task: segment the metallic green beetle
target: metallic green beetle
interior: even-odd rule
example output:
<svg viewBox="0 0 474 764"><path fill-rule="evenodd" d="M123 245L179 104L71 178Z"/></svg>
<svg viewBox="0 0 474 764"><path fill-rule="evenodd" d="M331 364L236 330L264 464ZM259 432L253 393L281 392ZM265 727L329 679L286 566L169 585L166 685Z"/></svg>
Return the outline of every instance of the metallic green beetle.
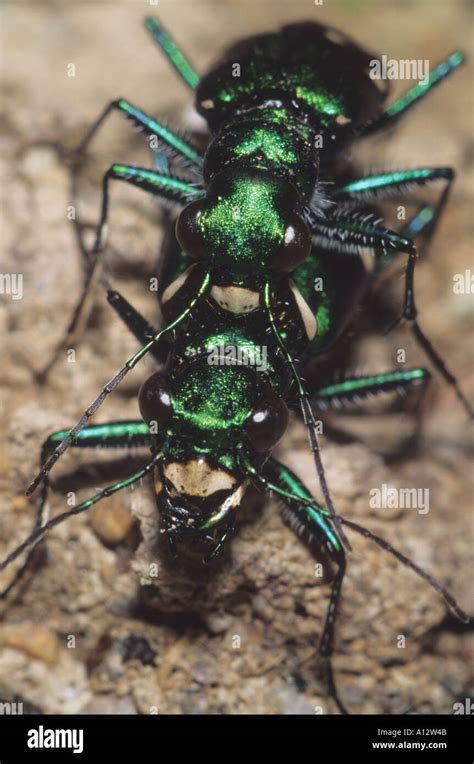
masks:
<svg viewBox="0 0 474 764"><path fill-rule="evenodd" d="M118 293L109 289L109 301L143 346L109 382L73 428L52 434L43 445L41 470L28 492L43 482L43 495L35 531L0 566L5 567L66 517L82 511L156 469L156 497L162 525L174 554L181 543L193 545L207 561L216 556L231 535L245 490L251 482L280 495L289 524L325 552L337 566L319 651L326 661L330 690L341 710L345 709L335 690L330 662L336 613L349 546L342 525L369 537L436 587L459 618L467 618L443 586L384 541L335 512L322 467L313 411L426 382L430 374L420 368L352 378L310 389L303 383L305 362L328 351L345 330L365 292L369 277L360 252L372 252L376 268L385 267L399 252L408 254L404 313L420 346L469 408L455 380L421 330L417 320L413 283L416 251L412 239L431 230L446 201L454 173L447 167L428 167L342 180L335 161L352 141L394 123L463 61L456 51L432 71L426 83L417 85L386 109L387 89L369 77L369 64L375 58L338 31L315 23L291 25L274 34L253 37L232 48L202 81L159 23L149 18L146 25L181 76L196 93L196 107L208 123L212 136L205 153L124 99L113 100L96 121L80 147L81 153L110 112L120 112L156 142L158 171L115 163L104 176L102 214L93 254L98 265L103 252L108 215L109 181L122 180L183 208L175 225L179 249L165 264L161 305L168 324L158 332ZM152 456L146 467L47 523L43 514L48 472L69 446L81 447L149 444ZM318 505L297 476L271 456L272 450L287 428L288 405L295 404L303 412L326 506ZM147 352L152 352L164 366L141 386L139 402L142 419L98 425L88 424L93 413ZM445 186L437 205L422 207L399 233L384 228L376 217L378 199L442 180ZM170 172L167 163L180 168L180 174Z"/></svg>

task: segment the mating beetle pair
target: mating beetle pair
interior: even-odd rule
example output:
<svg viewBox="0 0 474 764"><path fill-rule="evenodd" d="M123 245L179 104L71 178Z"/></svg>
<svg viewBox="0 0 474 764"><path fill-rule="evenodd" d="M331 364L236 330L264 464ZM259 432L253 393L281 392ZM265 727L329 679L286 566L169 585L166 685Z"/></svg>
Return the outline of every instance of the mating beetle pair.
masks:
<svg viewBox="0 0 474 764"><path fill-rule="evenodd" d="M329 385L324 379L311 390L305 381L305 364L331 349L348 326L371 281L361 254L370 252L379 271L403 252L408 258L403 315L433 365L455 389L462 404L472 413L457 383L419 326L414 291L415 237L429 237L445 205L454 175L449 167L423 167L345 180L335 162L352 142L393 124L462 62L462 54L454 53L434 69L425 85L417 85L386 109L387 90L369 76L372 56L336 30L314 23L289 25L278 33L251 38L229 50L220 64L201 80L157 21L150 19L146 25L186 83L196 91L196 108L207 121L213 137L204 152L123 98L113 101L92 126L79 150L81 154L105 119L113 111L125 116L158 144L158 171L115 163L104 176L102 214L92 255L97 269L103 258L111 180L129 183L182 210L177 221L178 256L166 263L164 285L160 298L167 325L158 332L117 292L109 288L108 300L142 346L102 390L73 428L52 434L42 448L42 468L28 492L44 484L37 523L32 535L1 563L0 570L37 543L55 525L158 470L156 499L162 525L174 555L184 541L198 547L207 561L219 554L231 535L246 488L252 483L277 494L292 527L330 557L336 567L320 649L326 667L330 691L341 710L346 710L335 689L330 660L333 649L335 619L350 546L343 526L371 539L437 588L459 619L468 619L451 596L436 580L380 538L337 513L324 475L314 411L337 404L426 383L430 375L423 367L355 377ZM48 522L44 519L48 474L59 457L69 448L149 445L152 457L142 469ZM270 455L287 426L288 407L296 403L303 416L325 503L318 504L298 477ZM164 366L141 387L139 402L143 419L95 425L89 421L104 400L148 352ZM379 200L440 181L444 186L436 205L423 205L398 233L383 226L376 213ZM246 363L209 365L208 356L218 346L232 346L256 357L266 348L265 370ZM234 61L239 61L239 77L232 76Z"/></svg>

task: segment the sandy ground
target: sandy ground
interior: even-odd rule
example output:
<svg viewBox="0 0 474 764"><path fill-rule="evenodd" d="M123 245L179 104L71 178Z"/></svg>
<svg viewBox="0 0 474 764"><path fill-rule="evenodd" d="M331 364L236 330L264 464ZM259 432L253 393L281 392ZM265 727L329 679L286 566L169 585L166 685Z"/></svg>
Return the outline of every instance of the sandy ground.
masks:
<svg viewBox="0 0 474 764"><path fill-rule="evenodd" d="M22 701L26 710L67 713L331 713L315 654L329 589L315 574L315 560L281 520L276 504L257 496L248 502L229 553L216 567L196 575L158 558L159 577L151 584L144 572L157 523L147 484L55 529L23 585L1 605L0 699ZM82 263L67 214L70 201L64 153L77 145L87 126L111 98L124 96L157 116L168 115L176 125L185 118L190 96L144 33L141 19L151 10L146 2L4 4L2 80L5 115L3 137L2 272L23 274L23 300L1 294L0 313L2 343L1 384L0 534L4 551L22 539L32 525L35 504L22 493L37 467L40 444L50 431L73 424L100 387L137 347L101 296L73 363L62 357L44 386L35 377L60 339L82 287ZM347 435L342 443L324 438L324 460L338 510L384 536L444 581L466 609L470 609L472 490L468 426L452 391L436 378L424 402L418 448L408 448L417 420L407 409L392 415L385 404L363 417L340 416L337 427ZM353 712L453 712L453 703L469 696L469 634L448 613L434 592L367 541L354 536L338 629L335 665L341 695ZM363 152L368 169L422 165L452 165L459 173L449 207L429 253L418 269L417 288L423 326L456 371L468 395L474 397L470 295L453 294L453 276L472 266L472 63L431 96L390 139L367 144ZM470 53L472 22L466 3L329 2L320 7L309 2L159 1L158 14L202 73L229 41L297 19L316 18L346 30L368 47L394 58L428 58L433 64L458 46ZM121 186L113 190L109 263L119 289L154 322L157 308L145 284L152 273L161 236L157 204L141 193ZM69 489L83 497L134 469L146 455L84 453L66 457L53 477L52 511L64 511ZM97 219L101 175L111 161L150 163L141 139L115 116L93 146L81 185L80 216L91 223ZM424 361L402 328L383 338L376 331L351 350L351 360L375 371L394 367L396 350L405 347L409 367ZM381 483L430 489L430 512L370 510L368 491ZM137 416L136 391L154 364L147 359L100 411L99 421ZM319 494L303 429L295 422L277 451ZM399 295L400 279L396 275L389 293ZM75 64L75 77L68 77L68 64Z"/></svg>

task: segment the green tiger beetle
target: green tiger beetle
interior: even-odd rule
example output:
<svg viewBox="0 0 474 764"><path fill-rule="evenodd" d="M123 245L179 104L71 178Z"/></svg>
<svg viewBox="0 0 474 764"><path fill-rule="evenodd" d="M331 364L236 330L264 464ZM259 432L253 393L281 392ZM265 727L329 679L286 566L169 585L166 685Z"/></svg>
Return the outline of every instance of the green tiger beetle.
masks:
<svg viewBox="0 0 474 764"><path fill-rule="evenodd" d="M454 174L450 167L421 167L340 181L335 162L353 141L393 125L463 62L463 54L455 51L433 69L428 78L386 108L387 87L369 77L369 64L375 57L332 28L315 23L293 24L276 33L252 37L229 49L217 66L201 79L161 25L149 18L145 25L180 76L196 94L196 109L206 120L212 136L205 152L122 97L111 102L89 130L79 150L83 152L108 115L118 112L157 144L157 169L115 164L104 174L102 210L93 252L96 264L101 264L108 218L110 181L118 180L140 188L170 205L182 207L176 225L179 255L166 266L165 286L159 297L167 325L161 330L154 329L116 290L108 289L108 300L142 346L112 378L71 429L53 433L42 446L41 470L28 489L28 496L42 483L42 495L37 522L32 534L0 564L2 570L26 550L29 554L50 529L157 470L156 501L163 529L174 555L187 540L199 544L207 561L217 557L232 533L242 499L250 484L276 494L284 505L284 515L295 532L310 541L334 563L335 573L319 649L325 668L330 693L343 713L345 708L336 691L330 660L333 649L335 620L350 545L343 528L367 537L431 584L461 621L470 620L445 588L433 577L372 532L337 514L324 476L314 412L370 396L426 384L430 373L422 367L351 378L309 389L303 372L309 359L325 354L343 334L366 292L370 276L360 253L372 253L376 268L383 268L402 252L407 256L403 318L432 364L454 390L471 417L472 412L456 380L424 334L418 322L414 288L416 256L414 237L430 238L447 200ZM49 471L69 448L97 447L147 445L152 457L142 469L49 521L44 516ZM270 454L288 423L288 406L296 400L304 418L325 502L317 503L300 479ZM89 420L103 402L147 353L152 353L163 366L142 385L139 395L141 419L93 425ZM388 229L375 217L379 200L440 182L442 189L436 204L422 206L399 233ZM242 352L238 363L209 363L210 354L229 346ZM265 363L256 363L265 348ZM324 288L315 290L316 279Z"/></svg>

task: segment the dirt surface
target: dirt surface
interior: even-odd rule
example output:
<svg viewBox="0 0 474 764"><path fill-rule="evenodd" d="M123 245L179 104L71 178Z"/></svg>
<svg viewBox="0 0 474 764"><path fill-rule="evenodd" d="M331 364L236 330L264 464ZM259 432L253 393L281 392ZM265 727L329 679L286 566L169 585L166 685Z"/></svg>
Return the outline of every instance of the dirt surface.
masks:
<svg viewBox="0 0 474 764"><path fill-rule="evenodd" d="M54 529L37 557L34 569L1 606L0 699L22 701L26 710L67 713L333 713L318 671L316 649L330 586L316 575L314 556L282 522L276 503L250 495L227 557L197 574L157 556L157 577L150 581L148 563L158 523L148 483ZM3 135L2 272L23 275L23 299L2 293L0 304L2 346L1 383L0 535L4 552L25 537L33 523L35 502L22 493L37 468L40 444L49 432L73 424L100 388L137 348L101 295L74 360L63 354L44 386L36 378L62 336L82 287L82 262L68 217L70 198L65 154L77 145L87 126L111 98L126 97L154 115L169 115L173 125L189 118L190 95L144 33L142 19L150 9L146 3L35 2L4 5L2 80L6 110ZM446 583L466 610L472 610L472 489L469 428L455 396L436 375L418 417L408 404L395 413L386 402L368 408L366 416L328 416L323 455L337 510L383 536ZM469 696L470 637L426 584L365 539L351 535L354 551L350 556L338 629L334 663L341 696L353 712L453 713L453 703ZM420 265L416 283L422 326L459 377L468 397L474 398L471 295L453 293L453 276L472 266L472 68L470 63L429 97L391 138L369 142L360 152L367 170L424 165L452 165L458 174L449 207L429 252ZM317 18L349 32L369 48L393 58L429 58L431 65L459 46L471 55L472 20L467 3L293 2L159 1L158 15L202 73L229 41L297 19ZM152 321L157 321L156 303L148 288L161 236L157 203L120 183L114 190L108 262L118 288ZM54 513L66 510L69 490L82 499L145 462L147 452L67 455L54 472L51 506ZM92 224L98 217L100 177L111 161L151 164L142 139L114 116L93 145L81 183L79 216ZM426 363L402 326L385 338L380 326L350 351L352 362L374 371L396 367L397 349L405 348L408 366ZM430 511L370 509L369 490L382 484L430 489ZM104 405L96 421L137 416L136 390L154 367L147 358ZM302 426L294 422L277 452L320 495ZM385 292L400 299L400 270ZM394 92L403 92L407 83L396 82ZM75 77L68 76L68 64L75 64Z"/></svg>

